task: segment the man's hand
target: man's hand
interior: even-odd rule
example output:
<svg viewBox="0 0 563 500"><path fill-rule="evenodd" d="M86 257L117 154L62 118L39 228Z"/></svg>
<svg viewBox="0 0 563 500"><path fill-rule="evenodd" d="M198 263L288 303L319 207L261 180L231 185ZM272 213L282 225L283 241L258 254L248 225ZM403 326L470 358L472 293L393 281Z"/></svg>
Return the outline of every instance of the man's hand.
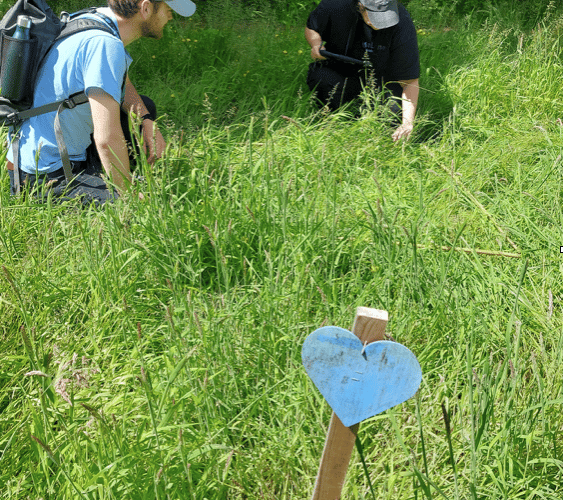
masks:
<svg viewBox="0 0 563 500"><path fill-rule="evenodd" d="M407 140L410 136L412 132L413 128L413 124L411 123L406 123L408 124L403 124L396 129L392 136L393 141L396 142L402 139Z"/></svg>
<svg viewBox="0 0 563 500"><path fill-rule="evenodd" d="M308 28L305 28L305 36L307 41L311 47L311 56L313 60L326 60L326 58L320 55L320 50L324 49L322 38L320 34Z"/></svg>
<svg viewBox="0 0 563 500"><path fill-rule="evenodd" d="M144 151L147 156L147 160L152 165L157 159L162 157L166 148L166 144L162 135L154 121L145 118L142 124ZM133 85L127 75L126 79L125 96L122 107L128 113L133 112L138 116L144 116L148 111L145 106L142 99Z"/></svg>
<svg viewBox="0 0 563 500"><path fill-rule="evenodd" d="M414 79L399 82L402 87L402 125L396 129L392 136L394 143L402 139L407 140L410 136L412 132L416 112L419 93L419 79Z"/></svg>
<svg viewBox="0 0 563 500"><path fill-rule="evenodd" d="M147 119L143 123L142 131L143 131L144 146L145 154L147 154L147 162L152 165L159 158L163 157L166 147L166 143L159 129L155 122Z"/></svg>
<svg viewBox="0 0 563 500"><path fill-rule="evenodd" d="M313 60L325 60L328 59L324 57L320 54L320 50L324 50L324 45L322 44L318 46L313 46L311 49L311 56Z"/></svg>

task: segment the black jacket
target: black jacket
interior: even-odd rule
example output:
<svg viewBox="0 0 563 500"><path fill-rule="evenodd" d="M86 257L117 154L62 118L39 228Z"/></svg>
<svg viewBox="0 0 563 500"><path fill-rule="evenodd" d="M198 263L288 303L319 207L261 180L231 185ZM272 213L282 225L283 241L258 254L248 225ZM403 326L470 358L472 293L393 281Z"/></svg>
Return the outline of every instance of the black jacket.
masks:
<svg viewBox="0 0 563 500"><path fill-rule="evenodd" d="M409 80L418 78L420 73L419 54L415 27L409 14L403 5L399 4L399 23L392 27L379 30L374 30L366 25L357 9L357 0L322 0L315 10L310 14L307 23L308 28L320 34L328 51L360 59L364 56L366 50L373 65L375 74L387 81Z"/></svg>

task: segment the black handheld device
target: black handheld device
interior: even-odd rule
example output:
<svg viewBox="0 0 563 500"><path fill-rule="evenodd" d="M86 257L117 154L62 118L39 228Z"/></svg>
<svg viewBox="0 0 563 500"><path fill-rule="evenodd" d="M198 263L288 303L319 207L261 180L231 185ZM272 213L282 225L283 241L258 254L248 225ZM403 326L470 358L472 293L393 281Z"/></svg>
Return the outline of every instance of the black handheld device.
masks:
<svg viewBox="0 0 563 500"><path fill-rule="evenodd" d="M366 67L372 67L371 61L367 60L362 60L343 55L334 53L324 50L320 50L320 55L324 57L342 62L361 66Z"/></svg>

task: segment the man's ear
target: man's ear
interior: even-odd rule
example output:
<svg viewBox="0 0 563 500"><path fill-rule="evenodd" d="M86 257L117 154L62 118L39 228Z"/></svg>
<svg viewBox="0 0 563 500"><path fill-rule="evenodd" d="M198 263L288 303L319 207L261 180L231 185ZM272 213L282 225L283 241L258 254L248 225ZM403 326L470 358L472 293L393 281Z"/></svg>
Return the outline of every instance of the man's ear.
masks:
<svg viewBox="0 0 563 500"><path fill-rule="evenodd" d="M139 12L143 20L150 18L153 12L154 8L154 4L149 0L140 0L139 7Z"/></svg>

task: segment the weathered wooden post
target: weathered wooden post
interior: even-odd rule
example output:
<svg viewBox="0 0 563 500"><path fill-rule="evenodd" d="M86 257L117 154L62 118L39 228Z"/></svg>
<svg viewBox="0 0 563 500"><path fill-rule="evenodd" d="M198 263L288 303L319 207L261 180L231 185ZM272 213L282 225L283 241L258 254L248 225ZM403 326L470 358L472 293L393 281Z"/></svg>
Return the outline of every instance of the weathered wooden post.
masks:
<svg viewBox="0 0 563 500"><path fill-rule="evenodd" d="M401 344L384 340L384 333L388 318L388 312L364 307L358 307L352 332L333 326L320 328L306 338L302 351L303 363L308 374L334 411L332 416L316 481L312 500L339 500L358 431L360 422L410 398L416 393L421 381L421 370L415 356Z"/></svg>

